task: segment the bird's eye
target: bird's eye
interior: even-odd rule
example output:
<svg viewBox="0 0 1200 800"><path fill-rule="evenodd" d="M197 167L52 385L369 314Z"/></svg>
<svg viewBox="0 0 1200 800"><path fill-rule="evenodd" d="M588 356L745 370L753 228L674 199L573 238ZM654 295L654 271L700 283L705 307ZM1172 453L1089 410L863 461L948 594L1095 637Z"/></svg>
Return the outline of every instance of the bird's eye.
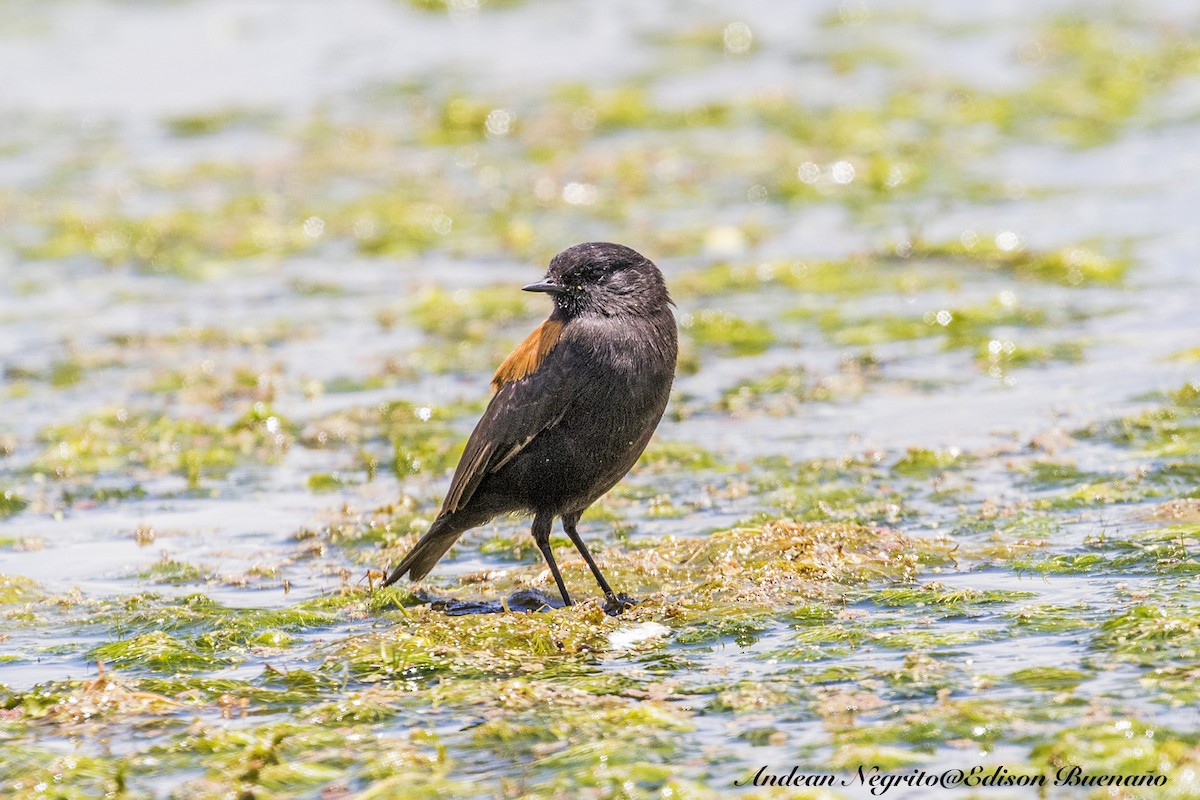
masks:
<svg viewBox="0 0 1200 800"><path fill-rule="evenodd" d="M580 284L576 286L577 291L583 291L583 286L584 285Z"/></svg>

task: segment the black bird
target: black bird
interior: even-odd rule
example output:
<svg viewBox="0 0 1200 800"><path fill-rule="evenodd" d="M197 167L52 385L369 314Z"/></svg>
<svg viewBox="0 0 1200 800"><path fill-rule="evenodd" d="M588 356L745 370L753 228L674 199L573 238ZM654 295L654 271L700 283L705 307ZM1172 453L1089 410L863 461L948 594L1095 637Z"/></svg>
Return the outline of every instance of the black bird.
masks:
<svg viewBox="0 0 1200 800"><path fill-rule="evenodd" d="M533 513L532 533L566 605L572 604L549 543L554 517L560 517L565 531L588 565L605 596L607 610L616 614L632 601L614 593L583 542L576 527L582 513L629 472L648 443L663 414L674 377L677 354L677 331L670 297L659 269L648 259L623 245L596 242L576 245L553 257L544 279L523 289L551 294L555 310L501 363L492 380L493 398L468 441L440 511L427 533L387 576L384 587L407 575L413 580L424 578L462 533L507 512Z"/></svg>

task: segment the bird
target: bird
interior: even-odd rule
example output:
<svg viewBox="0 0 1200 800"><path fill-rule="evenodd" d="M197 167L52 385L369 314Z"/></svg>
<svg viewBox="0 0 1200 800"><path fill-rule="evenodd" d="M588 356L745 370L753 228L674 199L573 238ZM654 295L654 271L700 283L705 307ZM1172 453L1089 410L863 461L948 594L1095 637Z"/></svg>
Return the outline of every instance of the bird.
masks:
<svg viewBox="0 0 1200 800"><path fill-rule="evenodd" d="M501 362L491 381L493 396L467 442L437 516L426 533L388 574L382 586L390 586L406 574L412 582L422 580L464 532L507 513L532 514L531 532L555 582L565 607L573 604L549 543L554 519L560 518L564 532L583 558L604 595L606 612L618 614L636 601L614 592L576 529L582 513L623 478L642 454L664 414L674 379L679 338L671 298L660 270L651 260L625 245L590 241L573 246L552 257L543 279L523 287L523 291L548 294L554 302L551 314Z"/></svg>

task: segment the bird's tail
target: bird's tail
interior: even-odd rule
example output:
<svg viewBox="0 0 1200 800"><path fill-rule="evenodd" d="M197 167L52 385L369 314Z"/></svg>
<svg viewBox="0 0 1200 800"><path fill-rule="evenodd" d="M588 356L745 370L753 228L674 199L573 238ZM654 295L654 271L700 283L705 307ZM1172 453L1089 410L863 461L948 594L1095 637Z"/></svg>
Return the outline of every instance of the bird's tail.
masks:
<svg viewBox="0 0 1200 800"><path fill-rule="evenodd" d="M428 574L466 529L452 523L449 517L438 518L412 549L391 571L381 586L387 587L408 573L411 580L419 580Z"/></svg>

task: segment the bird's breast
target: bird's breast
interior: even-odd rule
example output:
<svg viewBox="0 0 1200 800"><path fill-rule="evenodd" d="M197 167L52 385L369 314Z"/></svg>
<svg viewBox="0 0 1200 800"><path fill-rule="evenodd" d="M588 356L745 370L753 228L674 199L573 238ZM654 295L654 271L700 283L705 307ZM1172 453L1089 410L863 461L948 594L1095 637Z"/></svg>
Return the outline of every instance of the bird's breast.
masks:
<svg viewBox="0 0 1200 800"><path fill-rule="evenodd" d="M573 320L563 333L563 358L570 361L568 373L578 377L577 398L564 424L592 432L594 437L604 439L615 449L642 447L663 413L674 377L677 343L674 320L668 310L657 318Z"/></svg>

